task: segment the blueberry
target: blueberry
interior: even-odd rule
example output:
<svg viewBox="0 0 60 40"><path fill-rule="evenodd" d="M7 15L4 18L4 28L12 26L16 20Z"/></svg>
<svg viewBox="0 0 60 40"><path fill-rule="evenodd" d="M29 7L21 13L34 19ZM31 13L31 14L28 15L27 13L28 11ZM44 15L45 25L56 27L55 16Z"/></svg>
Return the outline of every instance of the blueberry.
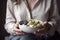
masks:
<svg viewBox="0 0 60 40"><path fill-rule="evenodd" d="M25 24L23 25L27 25L28 21L27 20L23 20L19 22L20 25Z"/></svg>
<svg viewBox="0 0 60 40"><path fill-rule="evenodd" d="M27 25L28 21L27 20L23 20L23 24L26 25Z"/></svg>
<svg viewBox="0 0 60 40"><path fill-rule="evenodd" d="M22 25L23 23L23 21L20 21L19 24Z"/></svg>

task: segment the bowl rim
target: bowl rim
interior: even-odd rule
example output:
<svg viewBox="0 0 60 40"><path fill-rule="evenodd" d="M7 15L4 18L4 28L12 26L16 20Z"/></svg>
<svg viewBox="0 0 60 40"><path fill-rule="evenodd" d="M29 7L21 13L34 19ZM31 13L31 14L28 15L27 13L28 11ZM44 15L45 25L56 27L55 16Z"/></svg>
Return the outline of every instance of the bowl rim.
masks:
<svg viewBox="0 0 60 40"><path fill-rule="evenodd" d="M36 19L31 19L34 20L36 20L40 22L42 26L43 22L43 21ZM29 28L40 28L38 27L27 27ZM25 25L23 23L22 26L24 25L25 28L26 27L29 25ZM28 21L31 20L30 18L29 20L26 21ZM19 25L20 25L20 24L19 23Z"/></svg>

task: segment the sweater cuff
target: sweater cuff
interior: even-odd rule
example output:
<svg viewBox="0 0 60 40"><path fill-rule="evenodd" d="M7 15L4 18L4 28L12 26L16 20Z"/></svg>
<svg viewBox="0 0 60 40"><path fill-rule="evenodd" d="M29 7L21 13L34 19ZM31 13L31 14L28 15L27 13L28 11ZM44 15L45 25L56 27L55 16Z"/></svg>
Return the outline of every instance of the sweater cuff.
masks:
<svg viewBox="0 0 60 40"><path fill-rule="evenodd" d="M14 30L13 32L13 28L15 24L16 23L8 23L10 24L6 24L5 27L6 31L11 34L15 34Z"/></svg>
<svg viewBox="0 0 60 40"><path fill-rule="evenodd" d="M56 23L56 22L53 18L52 20L48 22L52 27L57 24Z"/></svg>

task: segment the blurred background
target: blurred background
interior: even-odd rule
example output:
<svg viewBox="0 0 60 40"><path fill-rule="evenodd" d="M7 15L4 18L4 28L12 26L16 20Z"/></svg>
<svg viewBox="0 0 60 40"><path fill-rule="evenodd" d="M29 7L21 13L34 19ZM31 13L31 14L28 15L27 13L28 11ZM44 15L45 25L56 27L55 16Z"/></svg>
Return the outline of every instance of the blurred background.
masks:
<svg viewBox="0 0 60 40"><path fill-rule="evenodd" d="M0 0L0 40L4 40L4 37L10 35L5 31L4 27L5 21L5 19L6 15L5 17L6 13L6 4L7 0ZM60 0L57 0L58 8L60 14ZM56 40L59 38L60 38L57 32L55 34L57 39Z"/></svg>

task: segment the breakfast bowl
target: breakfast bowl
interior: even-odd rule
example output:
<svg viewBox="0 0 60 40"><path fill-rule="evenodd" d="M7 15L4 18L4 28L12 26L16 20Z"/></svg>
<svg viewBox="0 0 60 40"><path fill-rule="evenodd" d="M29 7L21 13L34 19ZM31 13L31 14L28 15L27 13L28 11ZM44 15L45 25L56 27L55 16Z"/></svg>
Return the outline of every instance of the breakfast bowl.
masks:
<svg viewBox="0 0 60 40"><path fill-rule="evenodd" d="M21 31L28 33L32 33L37 30L41 28L43 22L39 20L33 19L29 19L31 20L24 20L19 22L19 27Z"/></svg>

